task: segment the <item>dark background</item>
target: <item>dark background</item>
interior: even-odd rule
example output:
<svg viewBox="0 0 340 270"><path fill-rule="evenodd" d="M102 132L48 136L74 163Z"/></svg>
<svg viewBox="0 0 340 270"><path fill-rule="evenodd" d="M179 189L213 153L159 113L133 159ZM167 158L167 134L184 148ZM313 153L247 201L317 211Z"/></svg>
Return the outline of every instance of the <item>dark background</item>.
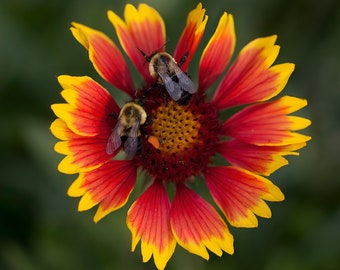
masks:
<svg viewBox="0 0 340 270"><path fill-rule="evenodd" d="M81 213L77 212L78 199L66 197L67 188L76 177L60 174L56 168L62 157L52 150L56 139L49 133L49 125L55 118L50 109L50 104L61 102L60 89L55 76L62 74L88 75L99 81L113 93L114 89L107 84L96 74L87 57L87 52L74 39L68 29L71 21L77 21L103 31L116 41L115 33L106 16L106 10L111 9L122 16L126 1L62 0L56 1L34 0L1 0L0 5L0 125L0 269L154 269L154 262L142 263L139 245L134 253L130 253L131 237L125 223L126 212L132 200L122 209L110 215L97 224L92 221L94 210ZM286 196L284 203L270 204L274 217L269 220L260 219L258 229L230 229L235 237L235 255L225 254L220 258L212 254L208 262L177 247L167 269L260 269L271 270L318 269L333 270L340 269L340 159L339 155L340 149L340 5L338 0L230 0L226 1L202 1L209 17L207 28L198 53L202 50L215 28L219 18L224 10L234 15L237 38L236 53L248 42L257 37L277 34L281 52L277 62L296 62L296 69L283 93L309 99L309 106L297 114L312 119L313 125L303 132L314 137L299 157L289 157L290 165L273 174L270 179L282 189ZM197 5L197 1L155 1L145 1L157 9L165 20L167 29L168 51L172 51L185 24L187 13ZM193 78L197 75L194 61L189 71ZM136 198L141 190L135 190L131 198Z"/></svg>

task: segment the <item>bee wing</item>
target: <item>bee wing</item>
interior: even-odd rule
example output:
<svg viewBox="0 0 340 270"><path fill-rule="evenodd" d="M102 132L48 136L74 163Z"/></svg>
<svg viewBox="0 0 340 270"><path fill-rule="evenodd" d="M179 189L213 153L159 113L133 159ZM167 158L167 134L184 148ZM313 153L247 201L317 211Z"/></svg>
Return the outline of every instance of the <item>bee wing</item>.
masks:
<svg viewBox="0 0 340 270"><path fill-rule="evenodd" d="M196 91L196 89L192 81L188 76L188 75L181 70L177 65L174 69L175 69L175 73L178 78L178 83L182 90L190 93L191 94L195 93Z"/></svg>
<svg viewBox="0 0 340 270"><path fill-rule="evenodd" d="M133 125L127 136L128 137L124 143L124 150L129 157L129 158L133 158L135 155L137 151L139 142L139 127L140 125L138 121L134 126Z"/></svg>
<svg viewBox="0 0 340 270"><path fill-rule="evenodd" d="M169 74L160 72L159 74L158 72L159 77L161 78L164 85L164 86L171 97L172 99L176 101L180 99L182 94L182 90L180 85L171 78Z"/></svg>
<svg viewBox="0 0 340 270"><path fill-rule="evenodd" d="M136 155L138 147L139 141L138 137L128 137L124 144L124 151L125 151L129 158L133 158Z"/></svg>
<svg viewBox="0 0 340 270"><path fill-rule="evenodd" d="M120 121L118 121L113 131L108 140L106 147L106 153L109 155L113 154L121 145L122 141L121 140L121 133L123 129L123 127Z"/></svg>

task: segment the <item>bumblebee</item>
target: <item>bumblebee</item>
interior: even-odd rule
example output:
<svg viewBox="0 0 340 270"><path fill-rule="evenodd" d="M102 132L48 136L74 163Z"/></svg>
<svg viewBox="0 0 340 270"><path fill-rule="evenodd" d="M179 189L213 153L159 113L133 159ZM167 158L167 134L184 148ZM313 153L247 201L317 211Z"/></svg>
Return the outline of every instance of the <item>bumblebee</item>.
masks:
<svg viewBox="0 0 340 270"><path fill-rule="evenodd" d="M165 52L156 52L148 56L144 53L141 49L137 48L141 53L149 64L149 71L151 76L158 79L158 83L164 86L170 97L180 105L187 105L191 98L192 94L196 92L196 89L192 81L186 73L181 70L180 66L171 55ZM184 62L188 55L188 53L182 58L181 62Z"/></svg>
<svg viewBox="0 0 340 270"><path fill-rule="evenodd" d="M126 103L121 109L118 117L117 118L117 122L108 140L106 148L106 152L109 156L113 153L122 145L124 150L129 158L133 158L142 148L142 140L141 136L140 127L142 125L146 122L147 115L143 107L139 104L133 101Z"/></svg>

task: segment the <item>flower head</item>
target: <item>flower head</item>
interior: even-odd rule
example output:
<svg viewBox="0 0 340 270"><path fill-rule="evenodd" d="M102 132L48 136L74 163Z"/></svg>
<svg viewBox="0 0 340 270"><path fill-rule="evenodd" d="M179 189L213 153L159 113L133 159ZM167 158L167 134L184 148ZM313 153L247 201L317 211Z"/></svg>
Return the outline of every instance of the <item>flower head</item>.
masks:
<svg viewBox="0 0 340 270"><path fill-rule="evenodd" d="M132 251L140 241L144 263L153 256L157 269L164 269L178 244L192 253L208 259L208 249L220 257L224 251L233 255L233 237L229 231L226 222L235 227L254 227L258 226L257 217L271 218L271 211L265 201L282 201L284 196L278 187L265 177L288 163L284 155L298 155L297 150L305 146L310 137L296 132L307 127L311 123L307 119L290 115L308 104L305 100L285 95L273 100L284 88L295 66L290 63L272 65L279 54L279 46L275 45L276 36L255 39L245 46L225 74L222 74L228 65L235 48L235 34L233 16L223 12L215 32L204 49L199 62L198 82L191 82L189 67L205 29L207 18L201 4L189 13L186 25L173 54L159 54L165 51L165 28L163 20L157 11L145 4L140 4L137 9L128 3L123 20L112 11L108 11L108 17L115 29L122 48L144 79L143 85L135 88L127 65L121 52L111 39L101 32L78 23L73 23L71 29L74 36L88 51L90 60L99 74L116 88L130 96L129 106L119 107L108 91L89 77L59 76L58 80L64 90L60 93L67 103L52 105L52 109L58 118L51 124L51 131L60 140L55 146L55 151L65 156L58 166L60 172L79 175L67 192L71 196L80 197L79 212L99 205L94 218L95 222L126 204L137 180L138 169L148 181L147 187L131 206L127 215L127 225L132 234ZM223 213L223 217L202 197L191 189L192 181L204 181L214 202ZM204 92L222 75L222 78L210 101ZM120 160L115 156L122 149L130 158ZM220 112L228 110L234 113L226 119L222 119ZM221 165L214 165L215 155L220 155Z"/></svg>

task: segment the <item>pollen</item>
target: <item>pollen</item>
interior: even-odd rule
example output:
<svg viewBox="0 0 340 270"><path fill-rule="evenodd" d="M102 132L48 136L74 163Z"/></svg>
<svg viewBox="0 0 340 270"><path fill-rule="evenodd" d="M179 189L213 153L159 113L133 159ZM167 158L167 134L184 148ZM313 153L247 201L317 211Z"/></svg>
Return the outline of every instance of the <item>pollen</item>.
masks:
<svg viewBox="0 0 340 270"><path fill-rule="evenodd" d="M200 174L208 165L218 146L219 139L220 125L217 112L211 104L204 101L204 98L199 98L194 96L188 105L184 106L170 99L161 98L157 100L161 102L150 103L152 106L145 106L152 123L144 130L148 138L153 138L144 142L144 149L142 153L136 160L142 168L155 178L159 178L167 182L175 182L184 181ZM154 137L158 139L159 144L153 143Z"/></svg>
<svg viewBox="0 0 340 270"><path fill-rule="evenodd" d="M200 123L198 115L194 115L192 111L185 106L181 106L174 102L171 101L159 107L152 113L153 117L153 124L152 135L158 138L160 142L159 150L166 155L167 155L190 150L195 145L200 143L199 138Z"/></svg>

